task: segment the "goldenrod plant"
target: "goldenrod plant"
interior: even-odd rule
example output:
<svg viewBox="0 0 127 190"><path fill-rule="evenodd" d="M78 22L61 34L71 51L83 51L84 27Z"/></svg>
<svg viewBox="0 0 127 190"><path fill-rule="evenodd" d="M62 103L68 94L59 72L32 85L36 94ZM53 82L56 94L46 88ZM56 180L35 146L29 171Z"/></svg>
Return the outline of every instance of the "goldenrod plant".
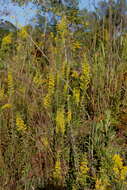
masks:
<svg viewBox="0 0 127 190"><path fill-rule="evenodd" d="M115 2L110 4L105 2L105 11L102 13L100 8L101 4L97 5L98 9L94 13L87 10L80 10L76 0L62 1L56 4L50 1L33 1L46 12L45 16L50 13L50 16L45 18L41 15L44 20L44 27L39 19L37 25L19 26L15 32L9 31L0 36L0 189L9 190L24 190L51 189L84 190L127 190L127 144L126 140L127 132L127 66L127 40L126 29L124 26L123 17L115 17L116 12ZM118 31L120 25L123 32ZM49 18L53 16L51 20Z"/></svg>

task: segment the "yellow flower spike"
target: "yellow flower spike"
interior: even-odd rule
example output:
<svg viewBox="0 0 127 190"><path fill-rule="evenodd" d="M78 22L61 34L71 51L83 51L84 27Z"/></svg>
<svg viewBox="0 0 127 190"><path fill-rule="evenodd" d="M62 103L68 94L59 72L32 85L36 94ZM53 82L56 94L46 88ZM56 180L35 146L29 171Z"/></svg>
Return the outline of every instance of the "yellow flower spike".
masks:
<svg viewBox="0 0 127 190"><path fill-rule="evenodd" d="M117 168L121 169L123 166L123 160L120 156L119 154L115 154L113 157L114 164Z"/></svg>
<svg viewBox="0 0 127 190"><path fill-rule="evenodd" d="M82 160L80 164L79 170L78 179L77 179L80 184L84 186L86 185L87 181L86 180L88 176L88 172L89 170L88 166L88 162L85 155L84 155Z"/></svg>
<svg viewBox="0 0 127 190"><path fill-rule="evenodd" d="M78 42L74 42L72 48L73 50L78 49L82 48L81 47L81 44L77 41Z"/></svg>
<svg viewBox="0 0 127 190"><path fill-rule="evenodd" d="M96 182L95 187L96 190L100 189L101 181L101 180L97 178Z"/></svg>
<svg viewBox="0 0 127 190"><path fill-rule="evenodd" d="M61 166L60 159L58 158L55 164L55 168L53 173L53 177L58 180L59 179L61 179Z"/></svg>
<svg viewBox="0 0 127 190"><path fill-rule="evenodd" d="M9 34L3 38L2 41L3 46L4 45L8 45L12 43L12 36L13 35Z"/></svg>
<svg viewBox="0 0 127 190"><path fill-rule="evenodd" d="M67 30L67 21L65 16L63 16L61 20L57 25L57 29L61 35L62 35L66 34Z"/></svg>
<svg viewBox="0 0 127 190"><path fill-rule="evenodd" d="M51 105L53 95L55 86L55 75L54 77L53 73L49 73L48 84L48 92L46 96L45 96L43 100L44 106L45 108L49 108Z"/></svg>
<svg viewBox="0 0 127 190"><path fill-rule="evenodd" d="M75 77L73 78L78 79L79 75L77 71L73 71L72 73L72 77Z"/></svg>
<svg viewBox="0 0 127 190"><path fill-rule="evenodd" d="M60 108L57 110L56 117L56 133L60 133L64 134L65 130L65 115L64 117L65 113L64 108Z"/></svg>
<svg viewBox="0 0 127 190"><path fill-rule="evenodd" d="M120 156L119 154L115 154L112 159L114 162L113 170L115 175L116 179L118 179L124 182L125 181L126 183L127 171L127 166L123 166L123 160Z"/></svg>
<svg viewBox="0 0 127 190"><path fill-rule="evenodd" d="M95 186L95 190L106 190L105 186L106 185L102 184L102 180L101 179L97 179L96 182Z"/></svg>
<svg viewBox="0 0 127 190"><path fill-rule="evenodd" d="M49 108L51 104L51 98L49 94L48 94L44 97L43 102L45 108Z"/></svg>
<svg viewBox="0 0 127 190"><path fill-rule="evenodd" d="M119 176L120 174L120 170L116 167L114 167L113 170L115 174L115 175Z"/></svg>
<svg viewBox="0 0 127 190"><path fill-rule="evenodd" d="M16 120L16 124L18 132L19 131L26 131L27 127L25 123L24 125L24 122L20 115L17 115Z"/></svg>
<svg viewBox="0 0 127 190"><path fill-rule="evenodd" d="M86 90L90 81L90 66L89 65L86 57L84 57L84 62L82 64L82 74L80 78L81 83L80 81L80 87L83 91Z"/></svg>
<svg viewBox="0 0 127 190"><path fill-rule="evenodd" d="M48 89L50 94L52 94L54 91L55 82L55 78L53 74L51 72L49 75L49 80L48 84L49 82L48 86L49 84Z"/></svg>
<svg viewBox="0 0 127 190"><path fill-rule="evenodd" d="M88 165L87 167L88 163L86 160L83 160L81 163L80 168L80 172L84 175L85 173L86 175L89 170Z"/></svg>
<svg viewBox="0 0 127 190"><path fill-rule="evenodd" d="M123 166L122 170L121 171L120 179L122 180L126 180L127 174L127 166Z"/></svg>

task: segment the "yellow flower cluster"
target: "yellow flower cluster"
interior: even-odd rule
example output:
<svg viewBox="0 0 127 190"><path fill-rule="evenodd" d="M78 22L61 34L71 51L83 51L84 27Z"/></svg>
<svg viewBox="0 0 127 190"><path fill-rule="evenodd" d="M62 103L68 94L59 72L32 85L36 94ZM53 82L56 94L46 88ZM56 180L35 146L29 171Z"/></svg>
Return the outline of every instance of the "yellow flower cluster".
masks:
<svg viewBox="0 0 127 190"><path fill-rule="evenodd" d="M53 94L54 93L55 79L55 78L52 72L51 74L50 72L49 77L49 85L48 89L50 94Z"/></svg>
<svg viewBox="0 0 127 190"><path fill-rule="evenodd" d="M96 182L95 186L95 190L107 190L104 184L101 179L97 179Z"/></svg>
<svg viewBox="0 0 127 190"><path fill-rule="evenodd" d="M57 29L62 37L65 35L63 34L67 34L67 21L65 16L63 16L61 20L57 25Z"/></svg>
<svg viewBox="0 0 127 190"><path fill-rule="evenodd" d="M2 41L2 45L8 45L12 43L12 36L13 35L9 34L3 38Z"/></svg>
<svg viewBox="0 0 127 190"><path fill-rule="evenodd" d="M0 108L2 109L5 110L3 109L8 109L12 108L12 104L8 104L8 103L4 105Z"/></svg>
<svg viewBox="0 0 127 190"><path fill-rule="evenodd" d="M77 71L73 70L75 71L73 71L71 76L75 78L76 79L78 79L79 75Z"/></svg>
<svg viewBox="0 0 127 190"><path fill-rule="evenodd" d="M44 98L43 102L45 107L46 108L50 107L51 103L51 100L54 92L55 82L55 78L53 74L54 73L50 73L49 75L48 84L48 93Z"/></svg>
<svg viewBox="0 0 127 190"><path fill-rule="evenodd" d="M61 166L60 159L57 159L57 160L55 164L55 169L53 173L53 177L58 180L59 179L61 178Z"/></svg>
<svg viewBox="0 0 127 190"><path fill-rule="evenodd" d="M90 66L89 65L86 57L84 57L84 63L82 65L82 74L80 78L81 81L80 86L82 90L86 90L90 81Z"/></svg>
<svg viewBox="0 0 127 190"><path fill-rule="evenodd" d="M65 113L64 108L60 108L57 110L56 117L56 133L60 133L64 134L65 130Z"/></svg>
<svg viewBox="0 0 127 190"><path fill-rule="evenodd" d="M24 124L24 122L20 115L17 115L16 120L16 124L18 132L19 131L25 131L27 128L26 124Z"/></svg>
<svg viewBox="0 0 127 190"><path fill-rule="evenodd" d="M13 94L14 92L14 87L12 74L9 70L8 75L8 90L10 94Z"/></svg>
<svg viewBox="0 0 127 190"><path fill-rule="evenodd" d="M82 175L86 175L89 170L88 166L88 162L85 158L81 163L80 168L80 172Z"/></svg>
<svg viewBox="0 0 127 190"><path fill-rule="evenodd" d="M127 177L127 166L123 166L123 160L120 156L119 154L115 154L113 157L114 164L113 169L115 176L115 177L121 181L125 181Z"/></svg>
<svg viewBox="0 0 127 190"><path fill-rule="evenodd" d="M81 48L81 44L77 41L73 43L72 46L72 50L76 51L74 50L79 49Z"/></svg>
<svg viewBox="0 0 127 190"><path fill-rule="evenodd" d="M86 180L88 176L88 172L89 170L88 166L88 162L85 156L84 157L82 161L81 161L79 170L78 181L81 185L85 186L86 184Z"/></svg>
<svg viewBox="0 0 127 190"><path fill-rule="evenodd" d="M51 98L49 94L48 94L44 97L43 101L45 109L46 108L50 107L51 103Z"/></svg>

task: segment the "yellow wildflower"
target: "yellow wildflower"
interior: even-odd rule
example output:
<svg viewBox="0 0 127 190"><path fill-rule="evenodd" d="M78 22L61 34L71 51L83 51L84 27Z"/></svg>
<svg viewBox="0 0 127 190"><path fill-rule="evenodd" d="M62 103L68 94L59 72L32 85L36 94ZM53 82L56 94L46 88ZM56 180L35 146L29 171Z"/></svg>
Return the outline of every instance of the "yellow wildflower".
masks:
<svg viewBox="0 0 127 190"><path fill-rule="evenodd" d="M123 166L122 170L121 171L120 179L123 180L125 180L127 176L127 166Z"/></svg>
<svg viewBox="0 0 127 190"><path fill-rule="evenodd" d="M86 58L85 56L84 58L84 62L82 64L82 75L81 75L80 80L81 82L80 81L80 86L82 90L86 90L90 81L90 67Z"/></svg>
<svg viewBox="0 0 127 190"><path fill-rule="evenodd" d="M102 180L101 179L97 179L96 182L95 186L95 190L106 190L105 186L106 185L102 184Z"/></svg>
<svg viewBox="0 0 127 190"><path fill-rule="evenodd" d="M88 163L86 159L84 159L81 163L80 167L80 171L82 175L83 175L87 174L88 170L89 172Z"/></svg>
<svg viewBox="0 0 127 190"><path fill-rule="evenodd" d="M113 167L113 172L114 170L115 175L119 176L120 175L120 171L118 167Z"/></svg>
<svg viewBox="0 0 127 190"><path fill-rule="evenodd" d="M72 48L73 50L78 49L82 48L81 47L81 44L77 41L78 42L74 42Z"/></svg>
<svg viewBox="0 0 127 190"><path fill-rule="evenodd" d="M46 108L50 107L52 98L54 92L55 82L55 78L53 74L51 73L49 74L48 85L48 93L44 98L43 102L45 107Z"/></svg>
<svg viewBox="0 0 127 190"><path fill-rule="evenodd" d="M48 84L49 82L48 86L49 84L48 88L49 94L52 94L54 91L55 82L55 78L53 74L51 72L49 75L49 80Z"/></svg>
<svg viewBox="0 0 127 190"><path fill-rule="evenodd" d="M123 161L119 154L116 154L113 156L113 160L116 167L121 169L123 166Z"/></svg>
<svg viewBox="0 0 127 190"><path fill-rule="evenodd" d="M73 71L72 74L72 78L73 76L76 80L79 76L79 75L77 71Z"/></svg>
<svg viewBox="0 0 127 190"><path fill-rule="evenodd" d="M12 36L13 35L9 34L2 39L2 44L7 45L11 44L12 42Z"/></svg>
<svg viewBox="0 0 127 190"><path fill-rule="evenodd" d="M120 156L119 154L115 154L113 157L114 164L113 169L114 173L116 178L122 181L126 180L127 174L127 166L123 166L123 160Z"/></svg>
<svg viewBox="0 0 127 190"><path fill-rule="evenodd" d="M56 117L56 132L59 133L59 132L63 134L64 134L65 130L65 121L64 112L64 108L60 108L57 110Z"/></svg>
<svg viewBox="0 0 127 190"><path fill-rule="evenodd" d="M43 102L45 108L49 108L51 104L51 96L48 94L44 97Z"/></svg>
<svg viewBox="0 0 127 190"><path fill-rule="evenodd" d="M83 158L83 159L80 164L79 172L78 179L77 179L80 184L84 186L85 186L87 182L86 183L87 176L88 178L88 173L89 169L88 166L88 162L85 156L85 154Z"/></svg>
<svg viewBox="0 0 127 190"><path fill-rule="evenodd" d="M58 158L55 164L55 169L53 173L53 177L56 179L60 179L61 177L61 166L60 159Z"/></svg>
<svg viewBox="0 0 127 190"><path fill-rule="evenodd" d="M25 131L27 128L26 124L24 124L24 122L20 115L17 115L16 120L16 124L18 132L19 131Z"/></svg>
<svg viewBox="0 0 127 190"><path fill-rule="evenodd" d="M66 33L67 31L67 21L65 16L63 16L61 20L57 25L57 30L62 34Z"/></svg>

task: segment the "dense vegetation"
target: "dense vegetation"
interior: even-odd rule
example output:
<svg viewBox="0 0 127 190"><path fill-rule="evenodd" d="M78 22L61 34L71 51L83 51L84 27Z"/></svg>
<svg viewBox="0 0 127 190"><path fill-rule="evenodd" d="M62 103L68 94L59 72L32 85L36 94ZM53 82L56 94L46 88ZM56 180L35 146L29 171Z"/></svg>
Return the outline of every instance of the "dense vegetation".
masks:
<svg viewBox="0 0 127 190"><path fill-rule="evenodd" d="M49 22L43 15L37 15L37 24L35 27L28 25L14 31L0 31L0 134L0 190L38 190L44 189L55 190L59 189L74 190L127 190L127 45L126 22L126 10L125 1L117 1L101 2L93 13L86 10L79 10L77 1L64 1L64 2L46 1L50 4L43 5L44 1L34 1L39 4L38 9L52 13L52 18Z"/></svg>

